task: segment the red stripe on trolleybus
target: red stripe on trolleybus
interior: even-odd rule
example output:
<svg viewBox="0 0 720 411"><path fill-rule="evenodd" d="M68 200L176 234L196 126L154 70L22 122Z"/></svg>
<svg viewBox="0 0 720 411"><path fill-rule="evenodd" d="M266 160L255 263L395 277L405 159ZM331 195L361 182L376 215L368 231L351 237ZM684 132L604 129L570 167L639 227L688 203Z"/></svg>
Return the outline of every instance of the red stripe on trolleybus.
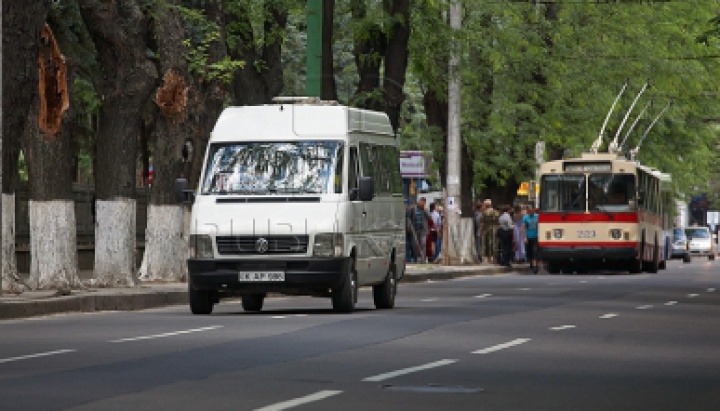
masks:
<svg viewBox="0 0 720 411"><path fill-rule="evenodd" d="M637 212L623 213L597 212L585 213L553 213L541 212L539 215L539 223L576 223L599 222L621 222L634 223L638 222L638 216Z"/></svg>

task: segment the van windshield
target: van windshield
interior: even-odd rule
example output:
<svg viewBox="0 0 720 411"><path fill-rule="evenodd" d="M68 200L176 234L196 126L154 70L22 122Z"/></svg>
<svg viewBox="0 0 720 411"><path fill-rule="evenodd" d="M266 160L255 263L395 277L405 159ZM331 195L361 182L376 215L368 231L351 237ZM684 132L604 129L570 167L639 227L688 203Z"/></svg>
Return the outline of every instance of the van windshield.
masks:
<svg viewBox="0 0 720 411"><path fill-rule="evenodd" d="M340 193L342 189L342 164L344 143L337 141L296 141L292 142L254 142L211 144L200 194L226 195L230 194L253 195L267 195Z"/></svg>

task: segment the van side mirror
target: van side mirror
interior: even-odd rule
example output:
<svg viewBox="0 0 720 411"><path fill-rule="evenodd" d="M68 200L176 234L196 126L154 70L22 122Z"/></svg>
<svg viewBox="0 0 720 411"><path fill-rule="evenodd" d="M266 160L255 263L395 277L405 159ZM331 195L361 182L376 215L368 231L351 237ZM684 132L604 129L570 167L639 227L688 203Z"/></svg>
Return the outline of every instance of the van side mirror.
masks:
<svg viewBox="0 0 720 411"><path fill-rule="evenodd" d="M177 202L181 204L192 204L194 201L194 191L187 189L188 185L187 179L183 178L179 178L175 180L174 187L174 191Z"/></svg>
<svg viewBox="0 0 720 411"><path fill-rule="evenodd" d="M374 185L372 177L366 177L364 176L359 178L359 201L372 201L374 193Z"/></svg>

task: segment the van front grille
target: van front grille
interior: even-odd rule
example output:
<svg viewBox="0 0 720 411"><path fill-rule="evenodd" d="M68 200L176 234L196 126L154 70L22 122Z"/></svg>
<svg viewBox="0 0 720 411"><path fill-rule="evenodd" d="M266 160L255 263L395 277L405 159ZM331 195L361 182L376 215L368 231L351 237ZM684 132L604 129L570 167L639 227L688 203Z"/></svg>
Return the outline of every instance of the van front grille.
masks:
<svg viewBox="0 0 720 411"><path fill-rule="evenodd" d="M255 255L278 254L306 254L308 249L309 236L305 235L284 235L282 236L220 236L216 237L218 253L221 255Z"/></svg>

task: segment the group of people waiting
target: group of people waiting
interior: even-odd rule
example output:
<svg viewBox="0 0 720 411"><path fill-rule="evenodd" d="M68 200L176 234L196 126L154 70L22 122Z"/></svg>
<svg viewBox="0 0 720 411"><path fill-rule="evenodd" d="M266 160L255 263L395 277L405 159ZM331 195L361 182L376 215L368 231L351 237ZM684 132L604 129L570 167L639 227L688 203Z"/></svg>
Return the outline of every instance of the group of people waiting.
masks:
<svg viewBox="0 0 720 411"><path fill-rule="evenodd" d="M438 260L440 256L442 243L442 228L444 216L442 206L436 203L431 203L428 208L426 197L420 197L415 205L406 207L406 261L419 263L434 262Z"/></svg>
<svg viewBox="0 0 720 411"><path fill-rule="evenodd" d="M510 267L512 262L523 263L528 261L533 272L538 273L537 247L538 235L538 218L537 211L533 206L517 204L501 206L497 211L493 206L491 200L487 199L477 203L474 217L475 229L475 242L478 261ZM436 203L431 203L428 207L426 198L420 197L415 205L407 205L406 210L406 261L418 263L436 262L441 256L444 215L442 207Z"/></svg>
<svg viewBox="0 0 720 411"><path fill-rule="evenodd" d="M506 205L500 206L498 211L493 206L491 200L487 199L476 204L475 217L476 242L478 261L492 263L510 267L512 262L529 262L533 273L538 273L537 247L538 235L538 219L537 210L531 206L518 204L514 206Z"/></svg>

